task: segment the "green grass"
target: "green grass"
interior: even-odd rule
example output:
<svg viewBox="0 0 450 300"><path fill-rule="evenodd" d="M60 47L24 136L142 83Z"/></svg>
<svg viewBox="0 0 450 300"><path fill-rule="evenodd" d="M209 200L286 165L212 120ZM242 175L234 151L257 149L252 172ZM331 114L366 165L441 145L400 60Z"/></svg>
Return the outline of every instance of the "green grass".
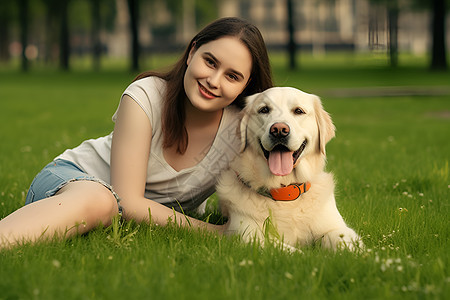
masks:
<svg viewBox="0 0 450 300"><path fill-rule="evenodd" d="M339 209L349 225L362 235L368 250L359 254L344 252L335 253L312 247L303 249L303 253L287 254L272 246L261 249L255 244L244 244L236 237L221 237L213 234L169 227L117 223L109 228L99 228L88 234L65 241L44 242L0 251L0 299L107 299L123 297L127 299L251 299L443 299L450 293L449 256L449 154L450 96L366 97L333 97L332 93L322 97L326 110L331 114L337 128L337 137L327 145L328 170L334 172L337 185L336 196ZM0 72L0 218L23 205L26 191L33 177L47 162L67 148L76 146L84 139L107 135L112 129L111 117L117 106L120 95L134 75L114 68L97 73L89 72L84 65L70 73L38 69L25 74L8 69ZM284 70L285 57L273 56L275 78L278 85L290 85L319 94L332 88L367 88L379 86L450 86L450 73L432 73L426 70L426 60L401 57L402 67L396 70L389 69L384 58L337 55L320 59L305 55L301 57L301 68L296 72Z"/></svg>

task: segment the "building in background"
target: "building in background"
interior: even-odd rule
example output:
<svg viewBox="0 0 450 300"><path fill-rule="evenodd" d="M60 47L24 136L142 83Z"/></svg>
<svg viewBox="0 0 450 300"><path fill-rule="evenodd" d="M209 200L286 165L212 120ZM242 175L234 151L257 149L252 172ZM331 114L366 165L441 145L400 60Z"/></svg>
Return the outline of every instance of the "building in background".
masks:
<svg viewBox="0 0 450 300"><path fill-rule="evenodd" d="M389 43L388 14L386 7L367 0L337 0L331 1L309 0L293 0L294 6L295 35L296 41L302 49L311 51L319 56L327 51L339 49L361 51L373 50L378 51L386 51ZM185 45L195 34L199 29L196 21L195 6L197 0L184 0L181 15L175 15L163 0L156 0L150 5L145 5L141 8L140 33L140 40L143 48L155 51L166 51L170 49L179 49L180 45ZM272 49L284 47L288 39L286 27L287 12L285 0L274 1L270 0L217 0L217 17L238 16L248 19L260 28L268 46ZM424 54L430 48L430 12L426 10L401 9L399 14L398 23L398 43L400 51L416 54ZM118 11L115 31L110 33L105 40L111 55L117 56L127 55L129 44L123 41L128 39L128 15L126 9L126 0L116 0Z"/></svg>

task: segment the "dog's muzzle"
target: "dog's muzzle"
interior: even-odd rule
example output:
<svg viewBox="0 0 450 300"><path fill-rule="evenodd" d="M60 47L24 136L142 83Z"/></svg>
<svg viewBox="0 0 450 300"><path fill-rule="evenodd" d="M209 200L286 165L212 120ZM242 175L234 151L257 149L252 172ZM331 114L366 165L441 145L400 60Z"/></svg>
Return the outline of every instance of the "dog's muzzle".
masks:
<svg viewBox="0 0 450 300"><path fill-rule="evenodd" d="M278 176L285 176L291 173L295 164L304 150L307 144L307 140L305 139L299 148L295 151L288 148L287 146L289 138L293 138L290 135L290 129L288 125L284 123L274 123L270 128L270 140L274 146L269 150L265 149L260 140L260 146L262 150L264 155L268 162L269 168L272 174Z"/></svg>

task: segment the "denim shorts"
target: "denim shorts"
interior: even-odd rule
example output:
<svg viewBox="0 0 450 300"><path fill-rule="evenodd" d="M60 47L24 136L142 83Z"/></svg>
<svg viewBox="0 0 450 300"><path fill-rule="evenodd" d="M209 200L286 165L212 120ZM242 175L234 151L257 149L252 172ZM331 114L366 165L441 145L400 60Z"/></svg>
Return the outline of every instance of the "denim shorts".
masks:
<svg viewBox="0 0 450 300"><path fill-rule="evenodd" d="M95 177L88 174L82 170L72 162L66 160L58 159L45 166L36 176L32 182L28 191L25 204L28 204L53 196L62 188L67 184L71 182L84 180L97 182L101 184L111 191L118 204L120 213L122 209L119 203L120 199L109 184Z"/></svg>

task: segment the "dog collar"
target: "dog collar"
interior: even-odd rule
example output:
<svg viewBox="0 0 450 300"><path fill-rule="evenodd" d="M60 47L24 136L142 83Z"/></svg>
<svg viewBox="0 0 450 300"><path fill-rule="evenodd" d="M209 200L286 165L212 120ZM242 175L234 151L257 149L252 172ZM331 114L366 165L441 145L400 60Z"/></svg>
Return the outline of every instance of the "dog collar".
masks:
<svg viewBox="0 0 450 300"><path fill-rule="evenodd" d="M306 182L304 183L296 183L281 187L269 190L265 188L259 188L257 191L259 194L272 199L276 201L290 201L295 200L308 191L311 187L311 182ZM250 186L247 182L242 179L238 173L236 173L237 177L240 181L242 183L250 189Z"/></svg>
<svg viewBox="0 0 450 300"><path fill-rule="evenodd" d="M295 184L291 184L287 186L278 188L276 189L271 189L270 192L272 199L279 201L291 201L296 199L309 190L311 186L311 182L304 182L306 183Z"/></svg>

